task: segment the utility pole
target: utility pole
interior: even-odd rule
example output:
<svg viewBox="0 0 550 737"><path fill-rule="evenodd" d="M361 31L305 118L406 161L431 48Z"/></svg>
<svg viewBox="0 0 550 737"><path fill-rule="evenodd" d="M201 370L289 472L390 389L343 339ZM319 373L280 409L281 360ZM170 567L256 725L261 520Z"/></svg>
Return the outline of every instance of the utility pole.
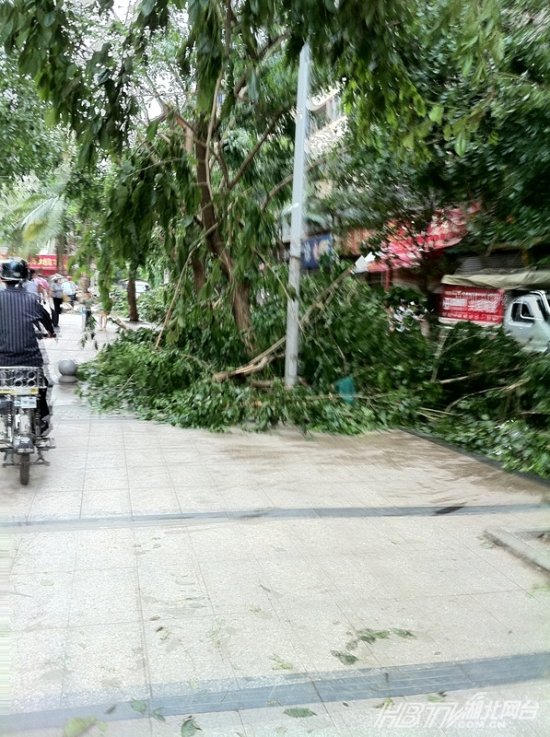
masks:
<svg viewBox="0 0 550 737"><path fill-rule="evenodd" d="M289 296L287 306L286 350L285 359L285 387L295 387L297 378L299 343L299 307L302 239L304 234L304 207L306 176L306 166L307 106L309 87L309 70L310 58L309 45L305 44L300 52L297 97L295 140L291 221L291 236L289 254L289 274L288 278Z"/></svg>

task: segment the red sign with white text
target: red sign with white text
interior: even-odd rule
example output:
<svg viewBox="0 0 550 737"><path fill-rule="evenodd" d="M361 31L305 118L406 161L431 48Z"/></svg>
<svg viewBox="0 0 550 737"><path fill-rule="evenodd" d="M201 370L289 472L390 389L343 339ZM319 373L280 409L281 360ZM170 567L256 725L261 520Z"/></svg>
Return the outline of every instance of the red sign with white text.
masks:
<svg viewBox="0 0 550 737"><path fill-rule="evenodd" d="M441 301L441 318L456 321L468 321L489 324L500 324L504 316L504 290L478 288L476 287L444 286Z"/></svg>
<svg viewBox="0 0 550 737"><path fill-rule="evenodd" d="M42 272L44 276L50 276L56 273L58 270L57 256L54 254L40 254L29 260L29 267ZM61 260L61 270L64 272L67 268L67 257L63 256Z"/></svg>

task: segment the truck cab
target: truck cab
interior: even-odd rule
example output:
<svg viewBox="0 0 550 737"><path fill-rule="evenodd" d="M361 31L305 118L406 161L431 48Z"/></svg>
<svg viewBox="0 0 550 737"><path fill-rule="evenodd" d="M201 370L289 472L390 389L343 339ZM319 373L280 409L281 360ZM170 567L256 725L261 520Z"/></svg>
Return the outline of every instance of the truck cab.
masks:
<svg viewBox="0 0 550 737"><path fill-rule="evenodd" d="M542 352L550 349L550 293L542 290L534 290L514 297L508 301L505 310L503 325L504 331L524 346L527 351Z"/></svg>
<svg viewBox="0 0 550 737"><path fill-rule="evenodd" d="M488 328L501 327L505 333L516 340L528 351L550 353L550 270L527 269L508 271L498 271L493 269L474 273L458 273L446 275L441 280L442 289L439 310L439 321L445 325L453 325L460 321L469 321Z"/></svg>

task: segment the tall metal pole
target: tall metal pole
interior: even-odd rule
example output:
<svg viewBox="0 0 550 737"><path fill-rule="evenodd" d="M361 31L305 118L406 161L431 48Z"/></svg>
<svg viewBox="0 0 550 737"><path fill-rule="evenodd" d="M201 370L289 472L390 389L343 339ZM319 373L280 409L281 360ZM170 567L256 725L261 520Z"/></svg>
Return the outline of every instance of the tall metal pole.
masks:
<svg viewBox="0 0 550 737"><path fill-rule="evenodd" d="M296 384L299 346L299 306L301 263L301 246L304 233L304 208L306 169L307 102L309 87L309 69L310 57L309 46L305 44L300 52L297 98L292 205L291 218L291 235L289 257L289 274L288 278L289 296L287 307L286 349L285 360L285 386L292 387Z"/></svg>

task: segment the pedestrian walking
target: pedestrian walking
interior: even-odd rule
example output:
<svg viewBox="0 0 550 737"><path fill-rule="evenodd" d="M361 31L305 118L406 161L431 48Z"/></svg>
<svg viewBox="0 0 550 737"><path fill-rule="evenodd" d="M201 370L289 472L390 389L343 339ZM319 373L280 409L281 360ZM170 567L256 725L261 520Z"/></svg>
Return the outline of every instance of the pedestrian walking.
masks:
<svg viewBox="0 0 550 737"><path fill-rule="evenodd" d="M90 291L86 291L81 297L83 320L83 333L81 341L83 348L89 338L92 341L97 351L98 348L98 344L95 333L96 327L96 321L93 315L92 306L93 308L93 297Z"/></svg>
<svg viewBox="0 0 550 737"><path fill-rule="evenodd" d="M68 276L66 281L62 285L63 294L67 297L67 299L70 303L72 308L74 308L75 301L76 299L77 287L73 280L71 276Z"/></svg>
<svg viewBox="0 0 550 737"><path fill-rule="evenodd" d="M57 276L54 276L51 283L50 292L53 303L52 320L55 329L59 327L59 319L63 302L64 296L63 288L61 284L61 277Z"/></svg>

